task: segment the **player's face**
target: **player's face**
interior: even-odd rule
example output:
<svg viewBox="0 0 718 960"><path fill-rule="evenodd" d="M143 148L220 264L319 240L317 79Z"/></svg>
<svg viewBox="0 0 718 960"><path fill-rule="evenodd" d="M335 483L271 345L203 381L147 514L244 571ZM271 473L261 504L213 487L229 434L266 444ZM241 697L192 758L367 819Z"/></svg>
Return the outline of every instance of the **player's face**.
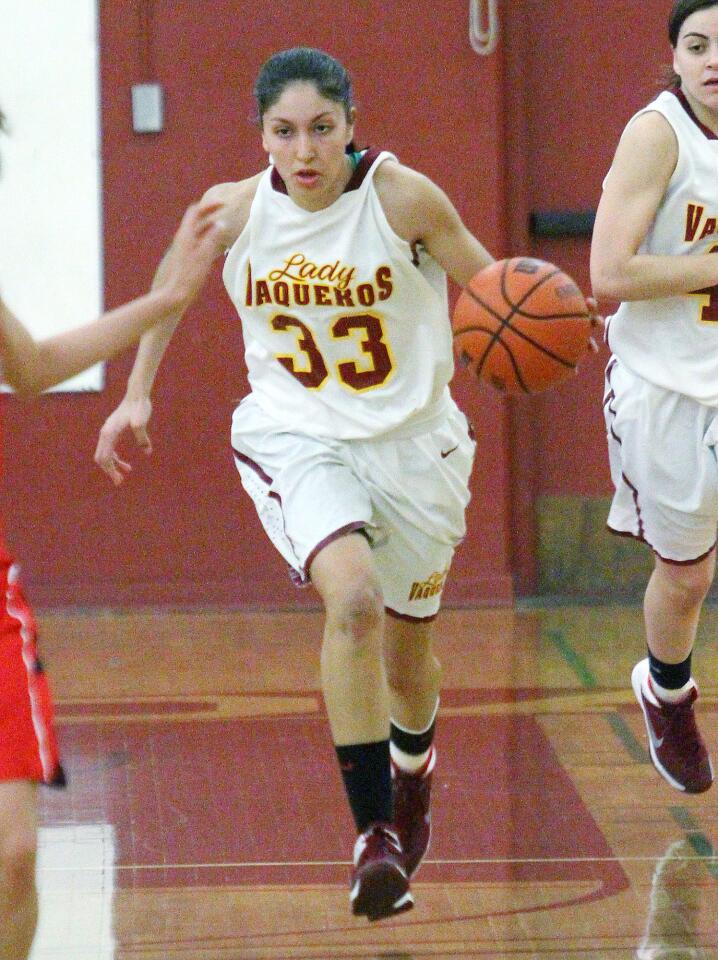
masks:
<svg viewBox="0 0 718 960"><path fill-rule="evenodd" d="M714 125L718 116L718 4L699 10L687 17L681 27L674 53L674 70L681 78L681 87L700 120L710 119Z"/></svg>
<svg viewBox="0 0 718 960"><path fill-rule="evenodd" d="M286 87L277 102L264 113L262 125L262 143L286 185L290 196L301 206L310 210L322 209L332 203L342 193L350 175L350 167L345 150L353 135L353 122L347 119L343 104L324 98L312 82L293 82Z"/></svg>

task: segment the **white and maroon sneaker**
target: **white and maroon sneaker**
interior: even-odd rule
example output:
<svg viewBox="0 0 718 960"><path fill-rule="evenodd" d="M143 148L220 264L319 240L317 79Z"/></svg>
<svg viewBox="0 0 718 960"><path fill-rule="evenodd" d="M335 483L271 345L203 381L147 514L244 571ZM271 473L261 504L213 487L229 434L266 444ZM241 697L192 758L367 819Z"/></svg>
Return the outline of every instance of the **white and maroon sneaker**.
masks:
<svg viewBox="0 0 718 960"><path fill-rule="evenodd" d="M693 705L698 696L697 686L693 682L685 698L677 703L661 702L651 688L648 659L644 659L635 665L632 672L632 684L635 695L643 712L648 739L650 756L654 766L670 785L679 790L689 793L700 793L708 790L714 779L713 766L702 737L697 727Z"/></svg>
<svg viewBox="0 0 718 960"><path fill-rule="evenodd" d="M394 824L400 840L407 872L410 878L417 871L427 851L431 836L431 816L430 807L432 776L436 761L436 752L433 746L424 768L412 773L403 770L392 760L392 779L394 814Z"/></svg>
<svg viewBox="0 0 718 960"><path fill-rule="evenodd" d="M376 822L370 825L367 830L358 836L355 844L350 889L350 901L353 914L366 916L370 921L391 917L411 909L415 903L409 888L409 880L398 835L390 824Z"/></svg>

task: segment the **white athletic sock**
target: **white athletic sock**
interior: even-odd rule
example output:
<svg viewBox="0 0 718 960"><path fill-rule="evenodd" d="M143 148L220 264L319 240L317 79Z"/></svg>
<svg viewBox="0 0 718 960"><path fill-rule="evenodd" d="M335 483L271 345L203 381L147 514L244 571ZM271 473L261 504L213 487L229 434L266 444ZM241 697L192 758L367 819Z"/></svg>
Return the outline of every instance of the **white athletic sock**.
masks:
<svg viewBox="0 0 718 960"><path fill-rule="evenodd" d="M680 702L686 698L695 684L692 678L683 686L677 689L667 689L658 684L653 677L649 675L649 689L654 695L657 700L661 702L673 704Z"/></svg>
<svg viewBox="0 0 718 960"><path fill-rule="evenodd" d="M433 743L427 750L420 754L410 754L402 750L390 740L390 754L393 761L403 772L414 773L426 767L433 750ZM410 730L393 719L392 724L400 730L409 734L420 735L427 732L435 722L439 706L439 699L438 697L429 722L422 730Z"/></svg>

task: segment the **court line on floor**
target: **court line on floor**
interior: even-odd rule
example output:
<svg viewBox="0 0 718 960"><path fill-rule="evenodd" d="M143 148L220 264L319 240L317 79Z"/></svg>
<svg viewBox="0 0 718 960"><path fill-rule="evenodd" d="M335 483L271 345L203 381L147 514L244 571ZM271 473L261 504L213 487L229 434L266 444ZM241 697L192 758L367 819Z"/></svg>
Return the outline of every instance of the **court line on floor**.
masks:
<svg viewBox="0 0 718 960"><path fill-rule="evenodd" d="M599 689L599 684L588 664L578 651L570 643L563 632L557 629L545 630L545 636L552 642L586 690L595 691ZM638 763L650 763L650 758L646 750L637 739L623 717L617 711L611 711L606 717L608 723L633 760Z"/></svg>
<svg viewBox="0 0 718 960"><path fill-rule="evenodd" d="M701 861L712 876L718 880L718 862L716 850L703 830L698 819L685 808L677 806L669 806L669 812L678 825L685 833L688 841L698 855L694 859ZM596 690L599 685L588 664L569 642L561 630L548 630L545 634L554 644L586 689ZM608 722L633 760L640 763L651 763L650 757L647 751L639 742L621 715L615 712L607 715Z"/></svg>
<svg viewBox="0 0 718 960"><path fill-rule="evenodd" d="M149 871L164 870L234 869L257 868L296 868L337 866L348 867L351 862L344 860L313 860L311 861L260 861L189 863L125 864L114 864L112 869L116 871L127 870ZM616 856L611 857L517 858L476 858L424 860L424 866L448 866L545 864L600 863L638 863L645 862L654 863L662 858L658 856ZM40 867L45 872L91 872L101 868L72 866L64 867ZM705 855L700 852L694 857L685 857L675 858L686 862L706 860Z"/></svg>

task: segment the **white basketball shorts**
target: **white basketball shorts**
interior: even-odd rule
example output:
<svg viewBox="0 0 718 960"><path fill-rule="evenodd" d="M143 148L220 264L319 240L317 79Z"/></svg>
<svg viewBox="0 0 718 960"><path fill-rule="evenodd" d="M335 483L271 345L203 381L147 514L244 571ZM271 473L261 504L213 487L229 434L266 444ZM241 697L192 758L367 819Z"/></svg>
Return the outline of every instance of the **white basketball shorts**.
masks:
<svg viewBox="0 0 718 960"><path fill-rule="evenodd" d="M425 434L398 439L338 440L285 431L279 421L264 414L251 394L243 400L233 415L231 439L235 460L244 488L253 500L264 529L293 572L295 583L307 583L312 560L323 547L345 533L362 529L370 543L388 611L409 619L430 619L436 615L455 548L465 535L465 510L470 497L468 485L475 447L467 419L451 400L447 414Z"/></svg>
<svg viewBox="0 0 718 960"><path fill-rule="evenodd" d="M661 388L633 374L614 355L607 366L604 405L611 473L615 491L607 523L612 532L629 535L646 542L661 559L677 563L693 563L704 558L715 545L718 520L718 465L715 448L718 441L717 408L706 406L685 395Z"/></svg>

